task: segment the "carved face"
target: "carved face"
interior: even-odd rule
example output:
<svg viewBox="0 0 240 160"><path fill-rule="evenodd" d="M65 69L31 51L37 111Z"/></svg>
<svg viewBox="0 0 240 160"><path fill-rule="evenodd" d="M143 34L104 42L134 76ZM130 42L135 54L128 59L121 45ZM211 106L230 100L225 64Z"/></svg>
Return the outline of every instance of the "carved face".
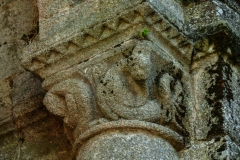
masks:
<svg viewBox="0 0 240 160"><path fill-rule="evenodd" d="M131 64L130 71L133 78L137 80L147 80L150 75L152 67L151 56L151 52L148 50L137 50L139 49L135 50L132 56L133 59Z"/></svg>

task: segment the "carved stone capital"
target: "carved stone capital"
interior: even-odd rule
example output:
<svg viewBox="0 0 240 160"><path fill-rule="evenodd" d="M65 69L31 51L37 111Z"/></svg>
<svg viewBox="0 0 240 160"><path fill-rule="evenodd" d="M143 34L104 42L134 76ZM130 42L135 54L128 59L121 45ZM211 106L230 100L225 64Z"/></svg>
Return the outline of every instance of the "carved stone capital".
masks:
<svg viewBox="0 0 240 160"><path fill-rule="evenodd" d="M239 25L239 21L229 21L230 28L225 35L226 39L219 41L216 33L206 36L214 23L202 24L190 9L185 12L180 4L173 0L154 0L140 1L127 1L125 6L116 7L116 3L111 3L117 10L112 10L111 6L105 10L112 14L89 21L84 27L78 19L73 27L66 30L67 34L60 34L44 39L45 33L40 41L32 44L25 50L21 64L44 79L42 86L48 91L44 99L44 104L50 112L63 117L65 132L73 146L73 158L78 159L106 159L115 158L115 154L124 159L164 159L168 158L179 159L179 153L196 140L206 140L212 136L223 135L230 131L232 135L237 133L235 129L229 129L228 124L232 124L237 118L236 114L231 114L234 118L227 118L227 115L235 109L233 106L239 104L238 100L234 101L238 95L237 89L239 77L235 72L239 69L228 66L237 48L233 43L239 35L235 27ZM206 10L206 3L214 8L213 19L204 18L220 24L226 17L222 14L217 15L217 8L223 4L214 0L192 7L197 11ZM102 6L93 1L88 4L85 0L82 5L73 9L77 13L96 4L98 10ZM227 13L231 13L235 20L240 16L228 8L223 8ZM232 42L221 47L231 34L237 34L231 38ZM138 35L146 28L149 32L146 36ZM55 22L53 28L48 28L46 33L57 28ZM199 36L193 37L196 33L205 38L199 40ZM99 16L97 12L93 11L93 17ZM68 13L64 19L73 18ZM220 26L220 31L224 32L225 27ZM59 25L67 22L59 20ZM219 128L220 134L213 127ZM52 19L48 18L43 24ZM88 18L83 17L83 22ZM121 7L125 8L120 12ZM176 14L181 15L175 18ZM64 32L60 27L59 31ZM197 24L189 23L193 21ZM189 35L187 39L184 35Z"/></svg>
<svg viewBox="0 0 240 160"><path fill-rule="evenodd" d="M91 152L85 152L82 146L88 145L92 146L95 142L104 140L105 134L127 140L127 136L121 135L126 131L130 130L134 131L128 135L140 139L148 135L142 133L151 130L157 134L157 138L153 135L149 135L149 141L153 141L152 145L156 145L161 148L168 146L171 153L180 150L184 147L184 138L188 135L184 122L186 111L186 106L189 98L184 97L190 93L186 84L182 83L182 79L187 79L188 76L181 64L169 58L169 55L155 44L150 41L144 40L131 40L121 45L129 52L123 53L118 53L114 51L108 51L115 54L104 54L108 55L100 60L97 58L86 62L84 66L79 65L69 70L72 74L67 78L48 87L47 82L45 84L49 90L44 99L44 103L48 110L57 115L64 117L65 130L74 147L76 157L85 157L92 158ZM170 153L167 152L156 157L166 156ZM113 144L113 140L107 138L106 140ZM105 145L97 147L110 147ZM143 141L142 148L146 142ZM104 155L103 151L100 155Z"/></svg>

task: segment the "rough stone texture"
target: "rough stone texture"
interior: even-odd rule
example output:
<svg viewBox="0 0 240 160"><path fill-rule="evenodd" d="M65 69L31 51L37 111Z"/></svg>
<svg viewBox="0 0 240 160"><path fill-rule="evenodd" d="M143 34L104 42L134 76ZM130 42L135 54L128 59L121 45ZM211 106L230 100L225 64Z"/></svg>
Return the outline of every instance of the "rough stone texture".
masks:
<svg viewBox="0 0 240 160"><path fill-rule="evenodd" d="M40 113L43 111L39 111L39 115L36 115L35 113L38 109L42 107L42 102L43 96L45 92L41 87L41 81L36 77L29 72L26 72L13 79L12 98L11 96L13 108L12 112L15 123L15 127L17 128L21 128L25 125L26 126L36 121L40 118L44 117L45 115L44 113ZM32 112L33 114L31 117Z"/></svg>
<svg viewBox="0 0 240 160"><path fill-rule="evenodd" d="M81 32L81 30L92 26L107 19L110 19L116 15L120 15L123 11L132 7L143 1L141 0L128 1L122 0L109 0L105 1L99 0L95 1L91 0L85 1L80 1L79 4L72 8L76 2L70 0L58 2L52 2L47 0L39 1L39 6L44 5L40 10L39 16L40 18L40 40L54 35L60 39L62 32L67 33L63 36L69 36L77 32ZM53 14L55 15L51 17L47 16ZM51 6L44 7L49 4ZM64 8L62 7L65 2ZM54 14L55 11L58 14Z"/></svg>
<svg viewBox="0 0 240 160"><path fill-rule="evenodd" d="M59 78L67 78L61 82L54 85L45 96L44 103L49 111L57 115L64 117L65 127L66 132L71 142L74 144L78 136L87 131L94 125L105 123L110 120L128 119L129 120L139 120L140 125L145 121L149 121L154 123L166 125L173 130L184 136L188 134L184 126L186 121L185 116L186 109L183 105L188 103L189 99L187 92L183 98L183 94L187 89L187 83L183 87L180 80L188 78L188 73L185 73L183 66L176 61L169 60L169 55L159 49L157 45L145 40L130 40L112 50L104 57L97 57L82 64L76 66L77 70L68 79L65 75ZM119 50L121 46L127 50L119 55ZM66 74L74 72L74 68L70 68L69 71L62 73ZM128 89L129 86L133 86L131 90ZM116 62L108 61L111 59ZM168 65L168 68L164 67Z"/></svg>
<svg viewBox="0 0 240 160"><path fill-rule="evenodd" d="M10 82L7 80L2 80L0 84L1 84L0 87L1 91L0 96L0 105L1 109L0 116L0 123L1 127L0 130L0 134L2 134L7 133L10 129L10 131L14 129L13 117L12 110L13 110L11 96L11 89Z"/></svg>
<svg viewBox="0 0 240 160"><path fill-rule="evenodd" d="M1 83L2 94L1 107L1 120L0 127L1 125L0 136L0 159L32 159L33 156L37 159L68 159L70 152L69 143L67 139L63 133L63 128L62 123L59 118L49 114L45 108L42 103L45 92L41 87L41 81L35 76L29 72L25 72L13 79L11 83L7 81L5 83Z"/></svg>
<svg viewBox="0 0 240 160"><path fill-rule="evenodd" d="M4 79L8 77L10 77L16 74L23 72L24 70L20 64L20 61L17 55L17 49L16 45L7 45L7 44L0 47L0 51L2 54L0 55L0 59L1 61L0 66L1 70L0 79ZM12 65L9 65L10 64ZM7 66L9 67L6 67Z"/></svg>
<svg viewBox="0 0 240 160"><path fill-rule="evenodd" d="M43 105L42 100L45 92L41 87L41 80L29 72L28 72L21 66L19 58L22 53L22 49L27 45L38 39L38 15L37 0L1 0L0 3L0 55L0 160L23 159L68 159L71 148L67 148L70 146L66 137L63 133L62 121L53 115L50 115Z"/></svg>
<svg viewBox="0 0 240 160"><path fill-rule="evenodd" d="M232 141L231 140L228 136L224 136L226 137L217 137L207 142L201 142L201 141L194 144L188 149L180 153L180 159L183 160L196 159L213 160L211 159L221 160L225 159L238 160L240 159L240 155L239 153L240 149L239 145L238 145Z"/></svg>
<svg viewBox="0 0 240 160"><path fill-rule="evenodd" d="M1 30L0 35L1 39L0 40L0 62L1 60L0 66L1 70L0 75L0 79L4 79L8 77L11 77L19 73L24 71L20 64L19 57L21 50L25 45L27 43L35 37L36 33L33 35L29 35L37 30L38 14L36 5L36 1L22 0L8 1L10 0L1 0L0 13L0 19L1 23L0 26Z"/></svg>
<svg viewBox="0 0 240 160"><path fill-rule="evenodd" d="M193 8L190 8L186 10L186 19L185 17L186 23L185 32L190 35L194 38L198 38L195 36L203 36L210 32L218 32L222 30L226 30L226 27L230 29L228 32L233 32L236 36L240 36L239 34L238 27L240 23L240 19L239 14L235 12L222 3L217 1L207 1L203 3L202 3L197 6Z"/></svg>
<svg viewBox="0 0 240 160"><path fill-rule="evenodd" d="M157 159L161 160L168 159L176 160L177 156L173 148L166 142L159 138L152 136L148 134L146 135L143 133L136 133L129 131L126 133L106 133L103 135L99 135L93 138L86 144L81 148L82 152L79 153L76 159L87 159L97 160L99 159L106 160L113 159L111 160L138 159Z"/></svg>
<svg viewBox="0 0 240 160"><path fill-rule="evenodd" d="M196 99L197 99L195 108L201 117L195 116L198 120L194 119L198 122L195 133L198 139L204 139L208 137L210 138L214 135L221 135L227 133L234 141L239 142L239 107L237 107L239 103L238 96L239 78L239 74L238 67L231 66L232 59L231 61L231 49L223 46L217 46L222 45L222 41L213 41L206 39L200 44L196 44L196 49L203 49L200 51L193 57L196 62L193 65L193 73L195 76L194 80L195 84ZM227 55L225 51L223 54L217 54L223 50L228 50Z"/></svg>
<svg viewBox="0 0 240 160"><path fill-rule="evenodd" d="M145 1L115 0L85 0L81 1L73 0L55 1L57 0L21 1L15 0L2 3L1 18L5 22L1 25L3 38L0 47L1 51L0 100L1 109L0 116L0 158L5 159L187 159L240 159L240 144L239 73L240 29L239 0L149 0ZM21 66L19 62L19 56L21 60Z"/></svg>
<svg viewBox="0 0 240 160"><path fill-rule="evenodd" d="M127 40L132 38L136 39L140 31L145 27L151 28L151 31L149 35L152 39L157 41L158 37L162 37L163 41L158 42L165 46L172 46L164 48L166 52L172 52L177 55L179 59L188 65L191 60L192 46L185 37L169 24L163 17L159 16L149 7L147 3L143 3L128 11L124 11L115 19L112 18L98 24L89 28L84 29L84 31L75 33L67 38L57 36L50 37L44 41L40 41L31 45L24 50L24 54L22 56L22 64L26 67L40 75L43 79L61 70L65 69L94 57L101 53L106 51L106 48L112 48L113 46L117 46ZM66 34L61 35L66 37Z"/></svg>
<svg viewBox="0 0 240 160"><path fill-rule="evenodd" d="M72 159L69 157L71 150L69 142L65 137L63 130L62 122L60 121L58 117L54 117L53 115L46 115L45 118L22 129L14 132L10 132L6 134L0 136L0 160L23 159L34 159L38 160L51 159L64 159L68 160Z"/></svg>
<svg viewBox="0 0 240 160"><path fill-rule="evenodd" d="M170 21L174 22L172 23L179 27L179 29L183 30L184 20L184 11L180 4L177 1L173 0L164 0L160 1L156 0L149 0L150 5L158 12L161 12L165 17L170 18Z"/></svg>

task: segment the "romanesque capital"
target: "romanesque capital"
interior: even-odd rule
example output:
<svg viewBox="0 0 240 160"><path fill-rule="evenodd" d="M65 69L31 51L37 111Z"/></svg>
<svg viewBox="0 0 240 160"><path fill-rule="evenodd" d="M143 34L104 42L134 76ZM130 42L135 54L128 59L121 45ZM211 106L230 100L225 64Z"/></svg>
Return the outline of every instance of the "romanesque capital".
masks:
<svg viewBox="0 0 240 160"><path fill-rule="evenodd" d="M240 27L239 14L233 9L216 0L208 1L193 5L187 5L181 1L170 0L126 1L89 1L85 0L70 11L63 14L63 18L49 17L51 18L42 17L41 25L45 28L41 32L40 41L33 43L26 48L22 60L22 65L44 79L42 86L47 91L43 103L50 112L63 118L65 132L72 145L72 155L74 159L175 159L199 159L203 155L216 159L233 157L240 153L240 149L237 145L240 141L239 115L240 111L239 104L240 85L239 64L239 40L240 34L236 27ZM65 27L71 22L71 27ZM230 19L227 15L232 15Z"/></svg>

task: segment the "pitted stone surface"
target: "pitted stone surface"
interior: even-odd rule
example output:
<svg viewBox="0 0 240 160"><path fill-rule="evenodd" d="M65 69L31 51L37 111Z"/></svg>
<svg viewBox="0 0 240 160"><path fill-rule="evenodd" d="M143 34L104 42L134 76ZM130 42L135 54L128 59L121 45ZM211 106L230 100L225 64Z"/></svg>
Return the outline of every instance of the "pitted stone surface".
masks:
<svg viewBox="0 0 240 160"><path fill-rule="evenodd" d="M113 132L117 130L123 132L130 130L139 130L139 132L148 132L151 134L149 135L154 135L158 137L160 137L169 143L174 147L176 151L180 151L185 148L184 147L184 139L182 136L168 128L161 125L156 124L148 122L141 121L135 120L121 120L117 121L113 121L107 122L108 121L103 121L100 123L94 125L88 130L82 134L78 136L73 146L73 151L74 155L78 152L82 145L86 143L90 138L102 133L109 132Z"/></svg>
<svg viewBox="0 0 240 160"><path fill-rule="evenodd" d="M57 36L51 36L46 39L30 45L24 50L24 54L22 57L22 64L31 71L35 72L44 78L51 76L59 71L68 68L73 65L87 61L110 48L115 47L131 39L135 39L144 27L149 26L150 32L148 38L154 41L159 38L162 40L161 45L165 46L168 51L175 55L189 67L193 47L186 38L185 36L180 33L177 29L167 22L165 18L157 13L150 7L148 3L144 2L135 6L135 7L123 12L117 16L98 23L97 24L79 31L77 30L67 34L61 34Z"/></svg>
<svg viewBox="0 0 240 160"><path fill-rule="evenodd" d="M155 76L153 72L151 72L153 69L151 50L149 46L144 43L139 43L132 52L132 56L119 62L105 74L103 79L101 79L98 85L97 89L98 103L104 113L109 117L113 119L119 119L118 116L122 118L129 119L136 119L150 121L154 121L158 120L161 113L160 104L158 104L156 100L149 100L150 92L149 94L150 86ZM126 76L126 74L130 74Z"/></svg>
<svg viewBox="0 0 240 160"><path fill-rule="evenodd" d="M221 160L225 159L234 160L239 160L240 158L240 149L239 145L238 145L232 141L230 137L226 136L224 137L217 137L208 141L201 141L194 144L192 144L192 146L179 154L181 156L179 156L181 160L198 159L210 160L214 159Z"/></svg>
<svg viewBox="0 0 240 160"><path fill-rule="evenodd" d="M160 138L144 133L135 133L131 131L124 131L126 132L121 132L105 133L94 137L82 147L80 152L78 155L77 160L89 160L87 159L96 160L100 160L98 159L105 160L145 160L149 159L168 160L178 160L177 154L171 146L165 141Z"/></svg>
<svg viewBox="0 0 240 160"><path fill-rule="evenodd" d="M93 119L94 106L94 102L92 96L92 92L90 88L87 84L80 80L76 79L68 79L54 86L46 95L43 102L46 106L48 110L57 115L60 116L64 117L64 121L66 125L72 129L76 129L77 126L77 129L78 133L81 133L88 129L90 123ZM67 136L71 137L74 135L69 135Z"/></svg>
<svg viewBox="0 0 240 160"><path fill-rule="evenodd" d="M120 15L123 11L140 4L143 0L128 1L122 0L111 0L105 1L99 0L91 1L93 0L84 1L80 1L80 4L75 6L73 5L74 3L69 0L60 3L50 2L54 5L46 7L45 6L49 2L45 0L38 3L41 5L45 5L41 8L40 17L41 28L40 33L40 39L48 38L46 37L51 36L59 36L59 33L65 32L67 34L78 31L81 31L81 29L87 28L92 26L99 22L106 21L106 19L110 19L116 15ZM57 7L60 12L48 18L47 16L52 14L50 12L57 12L53 10L55 6ZM64 8L60 5L64 5L65 2L66 7ZM44 14L45 11L45 16Z"/></svg>
<svg viewBox="0 0 240 160"><path fill-rule="evenodd" d="M225 95L227 95L225 99L224 99L222 103L223 103L224 122L223 127L225 131L225 132L229 133L229 135L232 139L238 143L240 142L240 106L239 108L240 102L239 96L240 92L239 90L240 86L240 79L239 70L238 70L235 68L228 66L229 67L224 67L224 72L229 72L229 71L231 72L223 77L228 78L229 90L224 90Z"/></svg>
<svg viewBox="0 0 240 160"><path fill-rule="evenodd" d="M240 152L239 145L240 138L239 117L239 65L240 37L239 4L237 0L139 0L135 1L127 0L65 0L61 1L53 0L30 1L26 0L3 0L0 4L1 33L0 50L4 52L0 57L2 71L0 75L0 87L4 93L0 95L1 114L0 121L0 158L9 159L31 159L33 154L35 159L70 159L69 150L73 150L72 156L81 159L187 159L239 159ZM44 101L45 106L41 105L44 92L39 85L44 81L42 85L47 91ZM20 54L22 65L30 72L25 72L18 60ZM148 35L140 36L143 30L148 30ZM29 45L22 51L24 45ZM60 116L58 119L52 113ZM68 143L65 134L71 143Z"/></svg>
<svg viewBox="0 0 240 160"><path fill-rule="evenodd" d="M44 103L49 110L53 113L62 116L66 125L65 130L71 142L75 144L82 142L77 138L89 133L94 125L109 125L108 121L120 121L118 127L123 128L123 131L129 129L128 120L137 120L153 122L155 127L159 126L160 137L161 137L172 145L179 143L179 139L174 136L167 135L161 125L165 125L172 134L179 133L185 137L187 133L185 126L185 119L186 105L188 102L188 97L184 98L184 92L188 93L187 85L181 82L183 78L187 79L188 74L184 72L184 67L179 63L169 58L170 55L166 54L164 50L159 50L158 45L146 40L136 40L132 42L130 41L121 47L122 54L109 54L109 56L94 59L100 63L91 62L91 60L82 65L76 66L76 70L71 70L70 78L54 85L45 96ZM99 128L99 133L106 130L103 128ZM122 119L126 119L126 123L120 123ZM180 149L183 147L177 146L171 146Z"/></svg>

